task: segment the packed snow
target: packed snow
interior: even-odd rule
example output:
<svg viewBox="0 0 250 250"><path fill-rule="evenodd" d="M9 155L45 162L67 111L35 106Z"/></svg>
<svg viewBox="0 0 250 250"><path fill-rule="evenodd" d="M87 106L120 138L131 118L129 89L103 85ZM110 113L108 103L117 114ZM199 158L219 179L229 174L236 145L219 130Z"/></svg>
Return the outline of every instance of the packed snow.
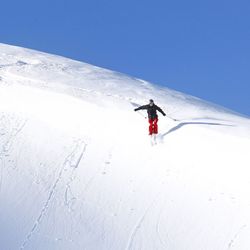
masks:
<svg viewBox="0 0 250 250"><path fill-rule="evenodd" d="M250 142L250 119L226 109L191 96L116 72L61 57L22 48L0 44L0 249L61 250L195 250L250 250L250 159L249 154ZM148 134L148 124L145 111L134 112L134 108L147 103L150 97L166 112L166 118L159 114L159 133L153 142Z"/></svg>

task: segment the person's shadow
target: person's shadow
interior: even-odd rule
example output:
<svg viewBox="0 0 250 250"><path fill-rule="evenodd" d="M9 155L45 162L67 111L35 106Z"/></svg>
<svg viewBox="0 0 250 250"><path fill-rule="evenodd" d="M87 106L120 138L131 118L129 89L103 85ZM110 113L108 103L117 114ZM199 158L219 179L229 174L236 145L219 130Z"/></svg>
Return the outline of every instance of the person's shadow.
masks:
<svg viewBox="0 0 250 250"><path fill-rule="evenodd" d="M165 136L170 134L170 133L174 132L179 129L183 127L183 126L192 125L201 125L218 126L231 126L231 127L235 125L233 125L220 123L204 122L180 122L179 124L169 130L163 134L162 133L162 137L166 137Z"/></svg>

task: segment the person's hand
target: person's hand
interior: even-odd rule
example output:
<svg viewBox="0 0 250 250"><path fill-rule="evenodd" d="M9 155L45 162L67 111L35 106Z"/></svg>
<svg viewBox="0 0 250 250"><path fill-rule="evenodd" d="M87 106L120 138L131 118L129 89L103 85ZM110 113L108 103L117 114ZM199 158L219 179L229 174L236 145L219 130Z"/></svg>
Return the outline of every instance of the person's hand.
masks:
<svg viewBox="0 0 250 250"><path fill-rule="evenodd" d="M137 111L136 107L134 110L135 111Z"/></svg>

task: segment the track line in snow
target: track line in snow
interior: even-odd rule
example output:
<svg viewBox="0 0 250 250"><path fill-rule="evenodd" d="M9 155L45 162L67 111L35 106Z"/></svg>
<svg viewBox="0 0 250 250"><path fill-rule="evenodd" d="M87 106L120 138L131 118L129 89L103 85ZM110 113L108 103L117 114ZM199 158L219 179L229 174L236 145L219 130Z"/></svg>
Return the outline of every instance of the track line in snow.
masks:
<svg viewBox="0 0 250 250"><path fill-rule="evenodd" d="M141 227L141 225L142 225L149 210L149 206L146 211L143 215L138 221L135 225L133 229L130 237L129 238L128 243L126 249L126 250L130 250L132 248L134 241L135 238L137 233Z"/></svg>
<svg viewBox="0 0 250 250"><path fill-rule="evenodd" d="M162 246L164 246L165 249L167 249L167 245L165 241L163 239L160 232L160 223L163 211L164 210L163 207L162 207L159 213L157 221L156 228L157 235L159 239Z"/></svg>
<svg viewBox="0 0 250 250"><path fill-rule="evenodd" d="M73 167L74 169L78 168L78 167L87 147L87 144L82 141L78 143L76 143L75 147L72 151L66 158L62 166L58 175L57 176L55 181L50 190L48 197L45 202L33 226L30 231L27 235L23 243L20 248L20 250L23 250L29 242L37 228L41 223L49 207L51 201L56 190L57 186L61 179L62 179L64 170L70 167Z"/></svg>
<svg viewBox="0 0 250 250"><path fill-rule="evenodd" d="M128 250L132 249L133 243L134 245L135 238L142 225L145 220L145 219L151 208L155 205L156 201L157 199L158 201L159 194L157 194L155 199L153 199L153 200L144 212L143 214L135 224L134 228L132 230L129 238L127 244L126 250Z"/></svg>
<svg viewBox="0 0 250 250"><path fill-rule="evenodd" d="M4 158L3 157L3 156L7 156L10 149L14 141L14 140L21 131L22 131L26 124L28 120L27 119L23 121L17 121L17 123L14 127L10 132L8 136L8 138L2 146L0 153L0 159Z"/></svg>
<svg viewBox="0 0 250 250"><path fill-rule="evenodd" d="M73 168L71 175L71 178L70 176L69 180L66 185L66 189L64 195L64 205L68 207L69 211L72 211L72 204L76 199L76 198L73 193L71 189L72 182L75 180L76 176L75 177L75 172L78 167L83 156L86 150L87 144L84 143L83 147L81 151L77 161L75 163L70 165L71 168ZM80 144L82 143L80 142L79 142Z"/></svg>
<svg viewBox="0 0 250 250"><path fill-rule="evenodd" d="M247 227L247 225L243 225L234 236L233 238L228 245L228 248L226 249L230 250L233 246L233 245L239 236L242 231Z"/></svg>

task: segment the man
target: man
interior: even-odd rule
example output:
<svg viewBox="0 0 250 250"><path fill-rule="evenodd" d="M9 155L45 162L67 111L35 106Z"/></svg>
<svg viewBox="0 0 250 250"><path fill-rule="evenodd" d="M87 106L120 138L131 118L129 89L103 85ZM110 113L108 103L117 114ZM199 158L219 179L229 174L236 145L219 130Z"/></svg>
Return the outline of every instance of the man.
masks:
<svg viewBox="0 0 250 250"><path fill-rule="evenodd" d="M136 111L146 109L148 114L149 128L149 135L156 134L158 133L158 124L157 126L158 118L157 111L161 112L163 116L167 116L166 115L161 108L156 105L152 99L150 99L149 102L149 104L141 106L133 110Z"/></svg>

